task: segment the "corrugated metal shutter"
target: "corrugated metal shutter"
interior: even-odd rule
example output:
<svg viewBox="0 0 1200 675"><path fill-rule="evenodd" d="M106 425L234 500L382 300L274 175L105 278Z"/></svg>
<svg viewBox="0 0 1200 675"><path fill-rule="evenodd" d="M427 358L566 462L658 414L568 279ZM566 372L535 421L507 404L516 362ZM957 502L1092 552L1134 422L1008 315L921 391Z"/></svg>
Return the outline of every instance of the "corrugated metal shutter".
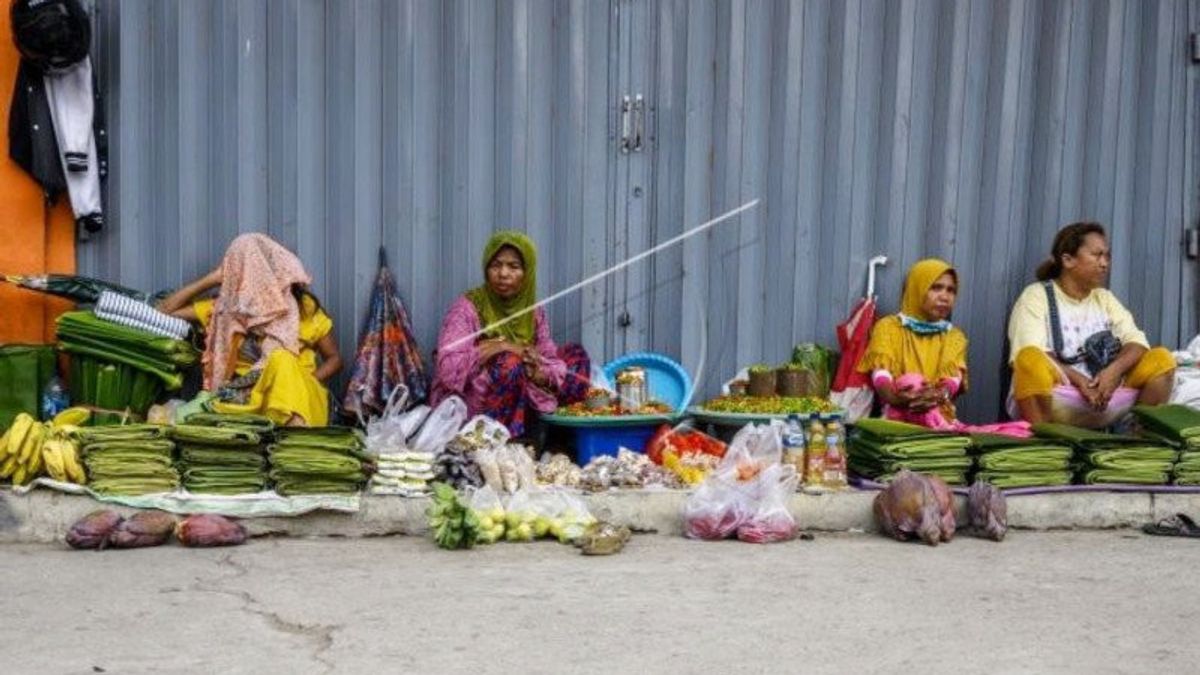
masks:
<svg viewBox="0 0 1200 675"><path fill-rule="evenodd" d="M1196 332L1196 272L1179 251L1183 229L1198 224L1197 68L1187 60L1187 34L1200 29L1200 1L1061 2L615 0L611 1L385 2L101 0L98 58L108 94L115 152L108 194L114 228L80 252L84 271L148 289L174 285L208 270L236 232L264 229L296 249L311 267L348 355L366 304L378 244L387 244L424 347L431 348L443 310L457 293L478 282L478 250L493 227L524 226L542 245L544 295L754 197L763 200L756 212L550 308L556 334L605 354L646 346L678 355L691 368L703 361L706 394L742 363L783 360L799 340L833 341L833 326L864 289L865 260L878 251L893 257L880 286L885 308L893 308L904 267L925 254L945 256L961 268L963 291L955 319L971 336L974 390L964 411L969 418L993 417L999 398L1005 312L1062 223L1092 217L1112 226L1115 260L1112 285L1155 338L1171 345ZM647 149L635 160L616 153L618 96L641 88L649 103ZM624 308L632 312L630 329L616 326Z"/></svg>

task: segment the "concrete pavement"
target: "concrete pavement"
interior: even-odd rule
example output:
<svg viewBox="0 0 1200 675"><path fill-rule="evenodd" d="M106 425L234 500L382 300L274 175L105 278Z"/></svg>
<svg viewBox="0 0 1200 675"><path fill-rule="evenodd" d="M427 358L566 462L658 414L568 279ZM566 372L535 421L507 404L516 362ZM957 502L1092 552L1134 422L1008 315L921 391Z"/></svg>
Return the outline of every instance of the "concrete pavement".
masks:
<svg viewBox="0 0 1200 675"><path fill-rule="evenodd" d="M0 593L5 599L5 673L285 673L842 672L1195 672L1200 646L1192 637L1200 615L1200 587L1194 576L1200 541L1149 537L1128 531L1099 532L1013 532L1003 544L965 538L934 548L866 535L818 535L815 541L769 545L691 542L677 537L637 536L620 556L588 559L557 543L505 544L471 551L445 552L414 536L350 540L256 539L237 549L191 550L174 545L136 551L74 552L55 544L0 545Z"/></svg>

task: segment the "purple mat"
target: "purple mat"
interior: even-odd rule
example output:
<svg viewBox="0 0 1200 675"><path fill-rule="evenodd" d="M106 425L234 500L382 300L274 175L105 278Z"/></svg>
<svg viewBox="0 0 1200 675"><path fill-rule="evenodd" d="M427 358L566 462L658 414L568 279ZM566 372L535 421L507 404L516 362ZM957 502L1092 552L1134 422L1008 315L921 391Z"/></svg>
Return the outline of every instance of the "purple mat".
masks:
<svg viewBox="0 0 1200 675"><path fill-rule="evenodd" d="M1200 494L1200 486L1191 486L1112 484L1110 485L1076 485L1015 488L1001 490L1006 497L1061 493L1144 493L1167 494ZM881 490L887 485L853 475L849 481L851 485L863 490ZM970 488L958 487L951 487L952 492L965 496Z"/></svg>

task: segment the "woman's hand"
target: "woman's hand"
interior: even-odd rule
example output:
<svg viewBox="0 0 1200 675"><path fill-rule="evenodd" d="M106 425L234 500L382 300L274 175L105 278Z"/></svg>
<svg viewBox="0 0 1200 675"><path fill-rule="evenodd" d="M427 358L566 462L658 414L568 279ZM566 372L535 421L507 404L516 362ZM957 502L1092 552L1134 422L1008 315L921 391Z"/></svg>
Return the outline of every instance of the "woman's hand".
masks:
<svg viewBox="0 0 1200 675"><path fill-rule="evenodd" d="M1099 390L1094 384L1095 380L1088 378L1072 368L1065 368L1069 383L1077 389L1088 405L1092 409L1098 411L1104 410L1107 406L1107 400L1102 399Z"/></svg>
<svg viewBox="0 0 1200 675"><path fill-rule="evenodd" d="M541 356L534 347L527 347L523 352L522 356L525 366L527 374L531 382L540 388L548 391L552 388L548 377L542 368Z"/></svg>
<svg viewBox="0 0 1200 675"><path fill-rule="evenodd" d="M477 342L477 348L479 352L479 357L481 362L486 362L498 355L507 352L511 352L520 355L524 358L525 347L503 340L497 339L488 339Z"/></svg>
<svg viewBox="0 0 1200 675"><path fill-rule="evenodd" d="M1122 377L1112 366L1104 369L1094 378L1088 383L1088 387L1094 391L1100 405L1097 409L1099 410L1107 408L1113 394L1120 385Z"/></svg>

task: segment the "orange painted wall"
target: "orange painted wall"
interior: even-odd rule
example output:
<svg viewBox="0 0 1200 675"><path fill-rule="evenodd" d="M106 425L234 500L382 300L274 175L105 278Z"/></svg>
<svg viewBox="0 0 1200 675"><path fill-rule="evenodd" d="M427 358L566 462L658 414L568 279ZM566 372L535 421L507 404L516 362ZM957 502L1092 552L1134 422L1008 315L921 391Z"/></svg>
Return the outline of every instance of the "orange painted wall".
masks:
<svg viewBox="0 0 1200 675"><path fill-rule="evenodd" d="M12 41L10 17L8 11L0 11L0 274L75 273L75 231L72 213L65 193L52 208L45 205L41 189L9 156L8 118L20 55ZM48 343L54 340L53 319L71 306L68 302L0 283L0 344L17 343Z"/></svg>

